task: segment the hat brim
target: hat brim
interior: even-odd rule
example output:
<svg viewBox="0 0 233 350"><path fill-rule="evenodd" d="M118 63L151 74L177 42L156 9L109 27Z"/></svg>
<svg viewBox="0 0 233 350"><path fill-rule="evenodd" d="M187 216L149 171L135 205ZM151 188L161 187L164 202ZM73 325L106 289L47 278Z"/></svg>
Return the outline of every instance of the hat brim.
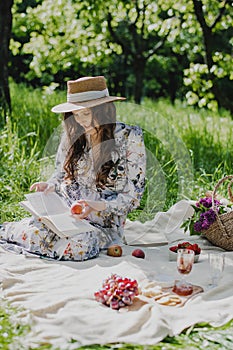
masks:
<svg viewBox="0 0 233 350"><path fill-rule="evenodd" d="M111 96L107 96L105 97L89 101L82 102L76 103L68 103L70 102L60 104L53 107L51 111L55 113L64 113L82 109L94 107L105 103L121 100L125 100L127 98L121 97Z"/></svg>

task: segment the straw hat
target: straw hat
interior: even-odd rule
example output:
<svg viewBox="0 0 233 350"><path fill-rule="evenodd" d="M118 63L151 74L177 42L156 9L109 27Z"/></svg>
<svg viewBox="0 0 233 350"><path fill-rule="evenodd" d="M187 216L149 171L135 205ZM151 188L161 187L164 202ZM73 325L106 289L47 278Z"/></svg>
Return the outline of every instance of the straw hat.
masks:
<svg viewBox="0 0 233 350"><path fill-rule="evenodd" d="M57 105L52 108L52 112L59 113L63 113L81 109L86 108L90 108L104 103L126 99L123 97L109 96L108 88L107 87L105 78L102 76L97 76L95 77L86 77L80 78L76 80L72 80L67 82L67 102Z"/></svg>

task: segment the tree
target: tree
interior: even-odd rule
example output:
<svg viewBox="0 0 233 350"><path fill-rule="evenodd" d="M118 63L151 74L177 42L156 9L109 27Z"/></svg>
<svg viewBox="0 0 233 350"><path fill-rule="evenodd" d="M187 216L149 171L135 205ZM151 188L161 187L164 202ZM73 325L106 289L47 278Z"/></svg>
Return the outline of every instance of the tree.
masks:
<svg viewBox="0 0 233 350"><path fill-rule="evenodd" d="M169 29L163 36L159 36L158 32L160 28L160 25L157 31L148 31L148 28L146 24L146 15L150 2L145 1L141 3L141 7L138 1L136 1L132 3L132 8L128 7L125 14L126 20L123 19L116 24L116 20L113 18L112 11L108 8L107 19L107 26L112 39L120 46L127 63L131 66L135 78L134 99L136 103L140 103L143 93L144 79L146 64L149 59L162 48L169 33ZM130 14L133 8L135 10L134 14Z"/></svg>
<svg viewBox="0 0 233 350"><path fill-rule="evenodd" d="M197 19L200 25L203 34L204 54L204 60L207 66L208 72L208 78L212 83L210 89L219 105L230 110L233 114L233 110L232 91L230 95L226 93L226 89L223 89L221 82L221 78L224 78L218 76L218 68L216 64L216 50L219 51L219 47L216 47L216 42L219 38L219 34L216 29L218 25L221 21L227 11L227 6L231 6L231 0L224 0L218 8L215 15L212 16L212 20L210 24L207 23L208 18L205 18L204 7L203 1L199 0L193 0L194 10ZM224 79L225 84L228 85L229 77L225 76ZM220 32L226 31L226 28L220 28ZM231 26L230 30L232 35L233 33L232 28ZM232 70L232 64L231 67Z"/></svg>
<svg viewBox="0 0 233 350"><path fill-rule="evenodd" d="M85 71L105 72L111 83L114 91L123 92L122 81L128 91L133 85L133 93L135 101L139 103L144 92L143 90L145 70L146 65L150 58L163 47L170 29L170 24L166 28L166 20L159 18L159 10L157 6L146 0L134 1L84 1L80 3L62 0L58 3L51 0L43 0L43 2L34 8L27 8L27 33L30 33L30 40L19 47L22 55L32 55L29 72L25 76L32 81L37 77L42 84L49 84L52 80L61 78L62 73L72 74L72 69L80 74ZM21 21L25 20L23 16L18 16L16 28L26 28ZM12 44L12 49L16 47L16 54L18 46ZM111 73L108 71L111 66ZM115 5L119 3L119 8Z"/></svg>
<svg viewBox="0 0 233 350"><path fill-rule="evenodd" d="M49 85L54 82L64 84L68 77L73 77L76 70L80 73L80 58L86 55L86 50L82 40L85 33L82 21L78 19L80 4L75 4L70 0L62 0L58 1L50 0L27 0L27 6L23 7L15 6L15 12L13 28L14 38L11 42L11 49L14 56L11 61L13 62L17 59L17 67L12 67L11 71L14 77L18 76L21 80L25 80L33 85Z"/></svg>
<svg viewBox="0 0 233 350"><path fill-rule="evenodd" d="M12 15L11 11L13 4L13 0L5 0L0 2L0 45L1 49L0 60L0 102L4 117L6 118L7 112L11 111L11 103L9 87L8 80L8 72L9 50L9 44L11 35L12 21Z"/></svg>
<svg viewBox="0 0 233 350"><path fill-rule="evenodd" d="M134 89L133 93L135 102L139 104L144 92L144 81L146 65L152 56L159 53L164 46L172 26L172 22L169 18L169 24L166 18L160 18L161 11L158 5L148 0L120 1L109 1L87 1L89 5L88 7L95 16L92 16L94 29L96 33L104 32L109 50L114 54L123 55L124 68L127 72L130 68L134 81Z"/></svg>
<svg viewBox="0 0 233 350"><path fill-rule="evenodd" d="M22 13L15 13L14 20L14 38L11 42L12 53L22 59L26 68L22 77L33 84L48 85L53 82L61 84L68 79L90 74L104 74L108 79L111 93L119 93L128 97L134 96L135 101L139 103L142 97L146 94L153 97L169 96L173 102L177 97L185 99L188 104L215 109L222 106L230 108L230 85L232 77L232 40L231 36L233 20L228 0L176 0L159 0L155 2L148 0L84 0L80 2L72 0L25 0L28 4L34 3ZM21 39L17 43L17 36ZM17 74L17 68L13 74Z"/></svg>
<svg viewBox="0 0 233 350"><path fill-rule="evenodd" d="M224 107L232 111L232 81L233 77L232 70L233 57L232 59L233 10L229 0L225 0L221 1L217 0L179 0L175 2L172 0L167 0L160 5L164 12L178 19L176 25L168 39L172 44L172 50L175 55L186 57L189 63L186 67L182 63L184 83L181 90L188 104L215 110L219 107Z"/></svg>

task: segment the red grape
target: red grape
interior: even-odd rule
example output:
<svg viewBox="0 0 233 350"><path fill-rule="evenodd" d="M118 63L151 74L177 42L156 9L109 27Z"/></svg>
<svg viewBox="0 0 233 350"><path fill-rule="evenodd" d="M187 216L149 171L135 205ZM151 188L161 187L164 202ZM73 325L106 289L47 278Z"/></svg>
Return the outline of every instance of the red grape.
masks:
<svg viewBox="0 0 233 350"><path fill-rule="evenodd" d="M118 309L132 304L135 296L139 294L138 288L138 284L136 280L132 280L128 278L123 278L113 273L110 277L103 281L102 288L98 291L94 293L95 299L99 302L112 308L113 309Z"/></svg>

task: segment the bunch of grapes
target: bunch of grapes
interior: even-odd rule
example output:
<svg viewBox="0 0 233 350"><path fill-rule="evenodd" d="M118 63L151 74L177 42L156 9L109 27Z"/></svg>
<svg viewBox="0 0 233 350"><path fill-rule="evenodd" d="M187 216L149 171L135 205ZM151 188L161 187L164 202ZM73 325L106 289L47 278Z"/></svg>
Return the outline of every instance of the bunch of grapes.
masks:
<svg viewBox="0 0 233 350"><path fill-rule="evenodd" d="M113 274L102 283L102 289L94 293L95 299L99 302L112 308L117 310L121 308L132 304L135 296L139 294L138 288L138 284L136 280L132 280L128 278L123 278L115 274Z"/></svg>

